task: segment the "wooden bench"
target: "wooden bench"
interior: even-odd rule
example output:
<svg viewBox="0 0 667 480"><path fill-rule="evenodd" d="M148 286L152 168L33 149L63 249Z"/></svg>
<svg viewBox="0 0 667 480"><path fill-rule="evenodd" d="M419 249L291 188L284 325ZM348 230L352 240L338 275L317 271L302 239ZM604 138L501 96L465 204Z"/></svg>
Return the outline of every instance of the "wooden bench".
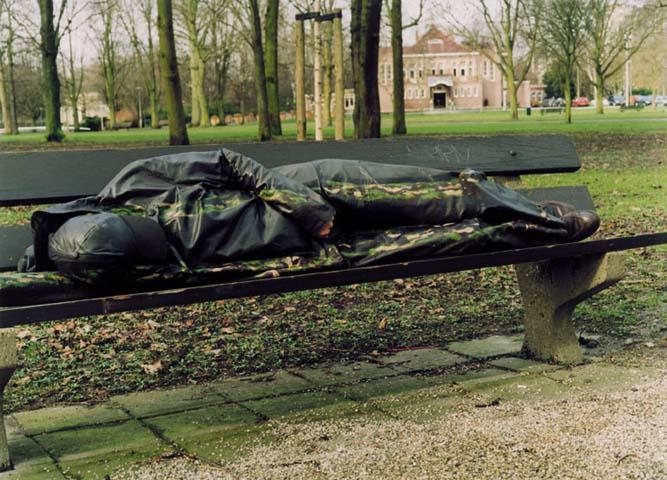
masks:
<svg viewBox="0 0 667 480"><path fill-rule="evenodd" d="M118 287L106 290L80 286L13 306L0 289L0 394L4 389L18 363L13 326L62 319L216 300L312 289L515 264L525 310L525 352L540 359L570 363L581 362L582 356L572 320L573 310L582 300L619 281L624 276L624 250L667 243L667 232L629 237L536 247L455 257L442 257L357 268L333 270L272 278L250 278L238 281L159 289ZM420 165L454 171L470 168L481 170L502 181L519 179L519 175L577 171L580 164L572 143L561 136L501 136L457 139L388 139L353 142L246 144L225 146L251 156L269 167L327 157L350 158L391 163ZM96 151L16 153L0 155L0 205L29 205L62 201L96 193L122 166L135 159L175 152L214 149L218 147L171 148ZM0 227L0 270L13 270L24 248L32 242L27 226ZM560 187L521 191L535 201L548 199L567 201L582 209L593 209L593 204L586 187ZM10 463L4 429L0 427L0 467L9 469Z"/></svg>

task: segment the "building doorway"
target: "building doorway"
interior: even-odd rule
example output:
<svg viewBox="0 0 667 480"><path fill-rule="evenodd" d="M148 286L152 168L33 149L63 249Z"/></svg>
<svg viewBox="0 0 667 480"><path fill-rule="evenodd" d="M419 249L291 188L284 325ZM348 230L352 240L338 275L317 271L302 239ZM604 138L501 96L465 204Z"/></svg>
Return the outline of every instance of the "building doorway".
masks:
<svg viewBox="0 0 667 480"><path fill-rule="evenodd" d="M446 93L444 92L434 92L433 97L433 107L436 109L441 109L446 108Z"/></svg>

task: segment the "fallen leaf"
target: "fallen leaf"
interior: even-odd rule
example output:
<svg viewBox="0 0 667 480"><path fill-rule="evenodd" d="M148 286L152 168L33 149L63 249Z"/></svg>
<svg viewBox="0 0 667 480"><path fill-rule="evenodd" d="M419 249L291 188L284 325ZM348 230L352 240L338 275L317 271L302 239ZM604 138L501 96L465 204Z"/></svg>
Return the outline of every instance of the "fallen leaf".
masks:
<svg viewBox="0 0 667 480"><path fill-rule="evenodd" d="M145 372L151 374L155 374L162 369L162 365L161 360L158 360L151 364L142 364L141 366L144 371Z"/></svg>

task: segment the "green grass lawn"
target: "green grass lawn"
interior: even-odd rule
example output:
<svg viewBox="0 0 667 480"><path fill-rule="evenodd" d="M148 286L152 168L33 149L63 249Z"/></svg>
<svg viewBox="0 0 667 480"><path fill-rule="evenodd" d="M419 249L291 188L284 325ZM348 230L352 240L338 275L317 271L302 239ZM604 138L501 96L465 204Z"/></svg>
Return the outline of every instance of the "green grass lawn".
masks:
<svg viewBox="0 0 667 480"><path fill-rule="evenodd" d="M207 381L222 377L333 360L367 358L392 349L444 344L456 339L522 331L520 296L511 266L388 282L166 308L19 327L20 364L5 399L9 411L59 402L102 399L113 394L163 386ZM527 187L588 184L603 221L599 236L614 236L667 230L667 124L665 114L646 112L607 113L602 120L587 112L576 112L574 126L562 126L557 119L536 117L517 123L506 122L502 113L453 115L409 116L411 133L472 133L551 132L563 128L574 140L583 164L581 171L567 174L526 176L523 181ZM631 251L628 255L628 276L624 281L581 305L574 316L580 329L611 336L621 343L627 338L660 340L667 330L667 247ZM202 143L223 139L218 132L252 137L254 127L192 129L193 139ZM19 223L28 220L30 209L0 209L0 223ZM106 133L82 138L99 139L98 146L128 141L133 131ZM152 142L158 132L144 131L140 142ZM162 369L148 374L142 365L153 365L159 359ZM84 145L72 134L65 146Z"/></svg>
<svg viewBox="0 0 667 480"><path fill-rule="evenodd" d="M408 133L412 135L468 135L562 133L577 135L596 134L667 134L667 109L653 110L649 108L640 112L621 112L617 109L610 109L603 115L596 115L593 110L574 110L572 125L564 124L561 115L552 113L543 115L535 113L528 118L523 110L518 122L510 121L507 112L498 111L486 112L458 112L435 114L407 114ZM159 130L145 129L134 129L98 132L70 132L62 144L46 144L43 133L27 133L16 136L0 135L0 151L22 150L52 148L78 148L106 146L125 147L144 145L167 145L168 131L164 128ZM240 141L255 141L257 136L257 124L245 124L204 128L190 128L188 132L192 144L213 144ZM275 139L281 141L295 140L296 129L294 121L285 121L283 125L284 135ZM391 135L391 115L382 115L382 135ZM346 135L349 139L352 134L352 122L349 116L346 120ZM327 127L324 132L326 138L333 139L333 127ZM312 120L308 125L310 138L314 135Z"/></svg>

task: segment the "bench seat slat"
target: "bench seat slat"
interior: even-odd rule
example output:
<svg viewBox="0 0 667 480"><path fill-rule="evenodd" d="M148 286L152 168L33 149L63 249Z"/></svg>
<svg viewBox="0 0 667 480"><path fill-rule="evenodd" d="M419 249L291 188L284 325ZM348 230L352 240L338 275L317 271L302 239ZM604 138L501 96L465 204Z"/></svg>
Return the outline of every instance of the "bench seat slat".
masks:
<svg viewBox="0 0 667 480"><path fill-rule="evenodd" d="M152 292L131 293L104 297L82 299L50 304L0 308L0 329L22 324L37 323L52 320L82 316L112 313L171 305L178 305L217 300L313 289L393 279L460 271L473 269L533 262L544 260L606 253L667 243L667 232L618 238L529 248L454 257L444 257L374 266L320 272L266 279L256 279Z"/></svg>
<svg viewBox="0 0 667 480"><path fill-rule="evenodd" d="M490 137L471 136L455 138L387 138L340 142L292 142L223 144L226 148L246 154L268 167L272 167L324 158L344 158L404 165L416 165L453 171L471 168L485 172L490 175L515 175L577 171L580 167L580 161L571 140L563 135L502 135ZM0 154L0 206L61 202L97 193L127 163L139 159L182 152L217 150L221 145L197 145L182 147L150 147L127 150L99 150L24 152Z"/></svg>

